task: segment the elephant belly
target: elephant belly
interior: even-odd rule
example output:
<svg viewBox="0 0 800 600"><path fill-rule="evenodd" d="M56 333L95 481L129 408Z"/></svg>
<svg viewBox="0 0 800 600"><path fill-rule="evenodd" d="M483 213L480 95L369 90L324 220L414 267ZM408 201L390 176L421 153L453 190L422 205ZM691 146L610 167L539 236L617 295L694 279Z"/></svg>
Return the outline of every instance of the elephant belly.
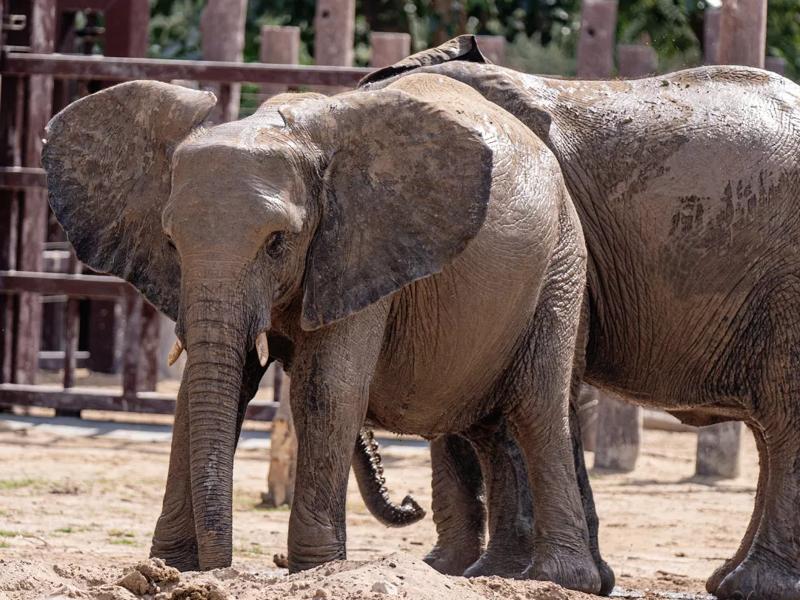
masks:
<svg viewBox="0 0 800 600"><path fill-rule="evenodd" d="M482 416L496 408L497 401L491 394L493 387L510 360L532 321L540 288L547 266L547 254L521 253L489 261L482 245L476 243L441 273L413 284L394 299L386 342L370 390L369 417L384 428L399 432L427 436L466 429Z"/></svg>

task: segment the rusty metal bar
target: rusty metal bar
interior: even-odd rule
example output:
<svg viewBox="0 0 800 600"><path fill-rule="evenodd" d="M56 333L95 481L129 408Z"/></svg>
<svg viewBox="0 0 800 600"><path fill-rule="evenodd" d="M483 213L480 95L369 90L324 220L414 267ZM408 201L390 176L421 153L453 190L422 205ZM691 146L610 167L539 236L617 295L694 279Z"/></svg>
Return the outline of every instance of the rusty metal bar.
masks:
<svg viewBox="0 0 800 600"><path fill-rule="evenodd" d="M46 187L46 174L43 169L34 167L25 167L12 166L8 167L0 167L0 189L20 189L30 187Z"/></svg>
<svg viewBox="0 0 800 600"><path fill-rule="evenodd" d="M56 78L119 81L138 79L209 81L224 83L277 83L291 85L352 86L372 70L366 68L283 65L270 64L130 58L58 54L18 53L5 53L0 72L4 75L50 75Z"/></svg>
<svg viewBox="0 0 800 600"><path fill-rule="evenodd" d="M0 271L0 294L17 294L21 292L32 292L43 294L56 295L60 294L76 298L118 298L131 289L128 283L115 277L92 275L75 275L52 273L15 271Z"/></svg>
<svg viewBox="0 0 800 600"><path fill-rule="evenodd" d="M0 405L36 406L64 410L94 410L159 414L174 414L175 395L153 392L140 392L133 397L126 397L116 388L98 388L76 387L66 389L56 385L29 385L6 383L0 385ZM251 402L245 417L252 420L271 421L277 411L278 402Z"/></svg>

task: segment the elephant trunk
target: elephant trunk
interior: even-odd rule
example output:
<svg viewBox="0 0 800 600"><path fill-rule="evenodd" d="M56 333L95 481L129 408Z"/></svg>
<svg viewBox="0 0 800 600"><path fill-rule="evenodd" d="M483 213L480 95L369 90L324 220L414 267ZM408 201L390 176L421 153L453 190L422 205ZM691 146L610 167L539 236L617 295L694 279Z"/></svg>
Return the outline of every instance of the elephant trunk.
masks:
<svg viewBox="0 0 800 600"><path fill-rule="evenodd" d="M372 431L368 429L362 429L357 439L352 465L361 494L366 506L372 515L380 522L389 527L401 527L415 523L425 516L425 512L411 496L406 496L400 505L396 505L390 500L385 484L381 459Z"/></svg>
<svg viewBox="0 0 800 600"><path fill-rule="evenodd" d="M206 570L229 566L232 559L232 477L246 340L244 321L236 307L236 302L221 301L208 296L191 304L187 312L186 337L188 357L186 382L189 398L189 434L191 490L200 569Z"/></svg>

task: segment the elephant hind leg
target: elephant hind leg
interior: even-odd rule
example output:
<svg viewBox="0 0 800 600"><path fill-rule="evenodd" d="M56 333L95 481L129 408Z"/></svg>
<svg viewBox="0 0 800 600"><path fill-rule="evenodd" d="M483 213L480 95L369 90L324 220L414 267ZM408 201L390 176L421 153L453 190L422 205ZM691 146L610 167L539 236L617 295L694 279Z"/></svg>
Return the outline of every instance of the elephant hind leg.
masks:
<svg viewBox="0 0 800 600"><path fill-rule="evenodd" d="M466 439L456 434L439 436L431 442L432 482L432 510L438 538L435 546L423 560L442 574L461 575L467 567L476 561L483 551L486 525L486 512L482 498L483 490L483 478L480 465L472 447Z"/></svg>
<svg viewBox="0 0 800 600"><path fill-rule="evenodd" d="M713 593L722 600L741 598L768 598L772 600L800 600L800 454L800 332L795 316L800 313L800 303L790 280L791 286L775 293L758 307L760 329L756 331L762 344L760 350L751 356L748 374L759 379L751 383L753 392L749 412L755 428L762 437L764 449L759 448L764 492L760 494L763 510L750 546L740 563L724 577Z"/></svg>
<svg viewBox="0 0 800 600"><path fill-rule="evenodd" d="M753 512L744 537L736 553L722 565L716 569L706 582L706 589L709 593L714 594L724 579L742 563L749 551L763 515L769 470L769 463L766 443L763 433L758 426L753 423L747 423L754 436L759 454L759 475Z"/></svg>

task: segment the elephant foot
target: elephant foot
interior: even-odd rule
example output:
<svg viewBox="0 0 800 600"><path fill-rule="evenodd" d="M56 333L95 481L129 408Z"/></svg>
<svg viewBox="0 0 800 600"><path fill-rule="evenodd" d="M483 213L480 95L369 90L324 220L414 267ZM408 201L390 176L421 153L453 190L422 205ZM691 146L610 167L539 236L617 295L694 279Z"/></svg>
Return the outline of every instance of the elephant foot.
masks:
<svg viewBox="0 0 800 600"><path fill-rule="evenodd" d="M187 571L196 571L200 569L197 545L196 539L192 538L191 539L176 541L166 541L154 539L150 551L150 557L162 559L168 566L173 567L182 572Z"/></svg>
<svg viewBox="0 0 800 600"><path fill-rule="evenodd" d="M706 581L705 585L706 591L710 594L714 594L722 582L741 562L733 559L727 559L725 563L716 569Z"/></svg>
<svg viewBox="0 0 800 600"><path fill-rule="evenodd" d="M615 586L615 574L612 568L604 560L600 559L595 563L599 573L601 584L598 594L601 596L610 596Z"/></svg>
<svg viewBox="0 0 800 600"><path fill-rule="evenodd" d="M457 544L448 545L445 547L437 544L423 560L430 566L439 572L446 575L462 575L468 567L474 563L480 558L481 552L480 548L473 548L461 546Z"/></svg>
<svg viewBox="0 0 800 600"><path fill-rule="evenodd" d="M800 600L800 575L797 571L791 572L781 565L785 561L764 559L755 554L750 554L742 563L732 570L722 581L713 593L721 600L748 600L758 598L773 600Z"/></svg>
<svg viewBox="0 0 800 600"><path fill-rule="evenodd" d="M591 555L562 549L558 552L536 552L533 561L523 574L524 578L543 581L550 581L559 585L564 588L597 595L601 589L601 577L598 569Z"/></svg>
<svg viewBox="0 0 800 600"><path fill-rule="evenodd" d="M467 568L462 574L467 577L498 576L508 578L522 578L524 572L531 563L530 557L518 556L512 553L497 551L491 552L487 551L474 563Z"/></svg>

